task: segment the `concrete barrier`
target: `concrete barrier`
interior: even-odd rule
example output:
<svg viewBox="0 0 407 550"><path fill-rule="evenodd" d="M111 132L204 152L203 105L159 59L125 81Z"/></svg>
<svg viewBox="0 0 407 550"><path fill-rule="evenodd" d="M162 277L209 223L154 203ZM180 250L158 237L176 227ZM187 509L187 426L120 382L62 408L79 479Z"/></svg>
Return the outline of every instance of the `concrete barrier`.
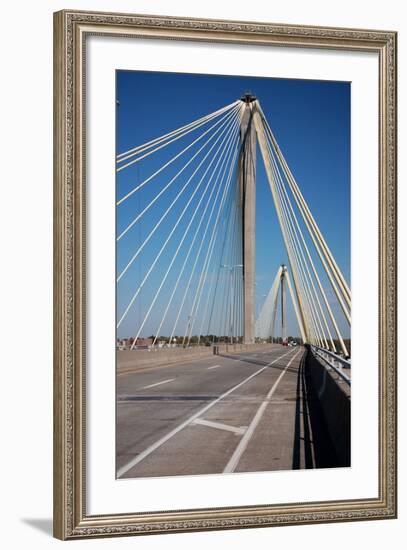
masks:
<svg viewBox="0 0 407 550"><path fill-rule="evenodd" d="M119 373L135 372L140 369L149 366L170 365L208 357L218 354L236 354L250 351L265 350L272 347L282 347L277 344L254 344L250 345L242 344L221 344L214 346L204 346L185 348L163 348L152 350L117 350L117 367Z"/></svg>
<svg viewBox="0 0 407 550"><path fill-rule="evenodd" d="M337 466L350 466L351 462L351 387L332 369L327 368L320 360L316 359L309 348L307 346L306 367L306 372L310 379L315 397L317 398L321 407L324 417L325 424L336 453L338 461Z"/></svg>
<svg viewBox="0 0 407 550"><path fill-rule="evenodd" d="M240 353L260 351L265 351L271 348L282 348L281 344L220 344L215 346L214 354L219 355L233 353Z"/></svg>

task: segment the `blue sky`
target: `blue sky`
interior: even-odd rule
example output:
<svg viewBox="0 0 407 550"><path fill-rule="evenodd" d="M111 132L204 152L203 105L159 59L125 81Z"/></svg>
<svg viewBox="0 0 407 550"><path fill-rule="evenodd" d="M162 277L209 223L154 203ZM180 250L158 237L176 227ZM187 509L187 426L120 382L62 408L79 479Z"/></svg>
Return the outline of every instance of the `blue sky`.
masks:
<svg viewBox="0 0 407 550"><path fill-rule="evenodd" d="M162 135L233 102L249 90L257 96L282 151L323 234L346 278L350 283L350 83L225 76L117 71L117 154ZM258 149L257 175L256 274L256 300L259 308L270 287L279 265L288 261L260 154ZM165 221L144 252L119 283L117 292L118 318L126 306L155 255L163 239L170 230L179 210L174 209L174 217ZM141 293L118 330L119 337L135 334L165 270L173 249L169 248ZM171 192L154 213L150 211L117 245L117 268L119 273L146 236L158 217L173 196ZM181 165L175 162L173 167L117 208L117 226L119 233L157 193L160 188ZM180 149L178 144L178 149L169 147L159 155L154 155L120 173L117 178L117 197L121 198ZM144 336L155 334L169 290L164 288L162 296L151 313L142 332ZM288 333L297 335L298 331L291 307L288 309ZM344 336L350 335L346 324L335 307ZM170 289L177 269L177 262L168 283ZM162 334L171 330L164 324ZM192 137L182 142L184 146L191 141Z"/></svg>

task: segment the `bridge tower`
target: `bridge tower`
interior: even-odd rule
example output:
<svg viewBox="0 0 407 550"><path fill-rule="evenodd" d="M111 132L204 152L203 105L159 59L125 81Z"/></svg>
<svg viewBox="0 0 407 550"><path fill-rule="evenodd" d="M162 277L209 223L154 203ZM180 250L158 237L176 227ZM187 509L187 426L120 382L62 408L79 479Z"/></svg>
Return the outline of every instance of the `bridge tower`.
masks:
<svg viewBox="0 0 407 550"><path fill-rule="evenodd" d="M282 342L284 346L287 342L287 338L286 317L286 281L287 267L284 265L282 265L281 284L281 328Z"/></svg>
<svg viewBox="0 0 407 550"><path fill-rule="evenodd" d="M241 99L245 106L242 116L240 129L241 147L239 159L238 171L242 204L243 277L244 323L243 343L252 344L255 340L255 236L256 214L256 131L253 122L252 105L256 98L250 93L246 93Z"/></svg>

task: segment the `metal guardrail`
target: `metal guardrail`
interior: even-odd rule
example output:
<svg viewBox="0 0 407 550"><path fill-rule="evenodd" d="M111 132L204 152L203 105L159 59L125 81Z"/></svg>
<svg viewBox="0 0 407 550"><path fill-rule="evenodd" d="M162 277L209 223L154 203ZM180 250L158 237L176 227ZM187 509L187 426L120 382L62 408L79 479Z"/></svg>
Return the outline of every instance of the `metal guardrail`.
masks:
<svg viewBox="0 0 407 550"><path fill-rule="evenodd" d="M310 345L311 349L313 353L324 361L329 367L333 368L338 375L347 383L351 386L351 378L342 369L351 369L351 361L343 358L330 351L319 347L314 345Z"/></svg>

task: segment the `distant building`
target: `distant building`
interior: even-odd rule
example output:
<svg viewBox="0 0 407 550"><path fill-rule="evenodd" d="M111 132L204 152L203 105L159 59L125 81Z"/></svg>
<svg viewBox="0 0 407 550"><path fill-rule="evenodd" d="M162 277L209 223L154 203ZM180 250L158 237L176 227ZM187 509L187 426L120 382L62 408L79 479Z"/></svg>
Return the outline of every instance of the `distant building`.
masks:
<svg viewBox="0 0 407 550"><path fill-rule="evenodd" d="M152 345L153 340L150 338L137 338L136 345L138 347L148 347Z"/></svg>
<svg viewBox="0 0 407 550"><path fill-rule="evenodd" d="M129 338L122 338L117 339L117 349L122 350L129 350L132 346L135 338L131 337ZM136 342L134 346L136 348L145 348L151 346L152 342L152 338L137 338Z"/></svg>
<svg viewBox="0 0 407 550"><path fill-rule="evenodd" d="M121 338L123 339L118 338L117 341L117 347L119 350L123 350L128 349L131 345L131 339L127 338Z"/></svg>

